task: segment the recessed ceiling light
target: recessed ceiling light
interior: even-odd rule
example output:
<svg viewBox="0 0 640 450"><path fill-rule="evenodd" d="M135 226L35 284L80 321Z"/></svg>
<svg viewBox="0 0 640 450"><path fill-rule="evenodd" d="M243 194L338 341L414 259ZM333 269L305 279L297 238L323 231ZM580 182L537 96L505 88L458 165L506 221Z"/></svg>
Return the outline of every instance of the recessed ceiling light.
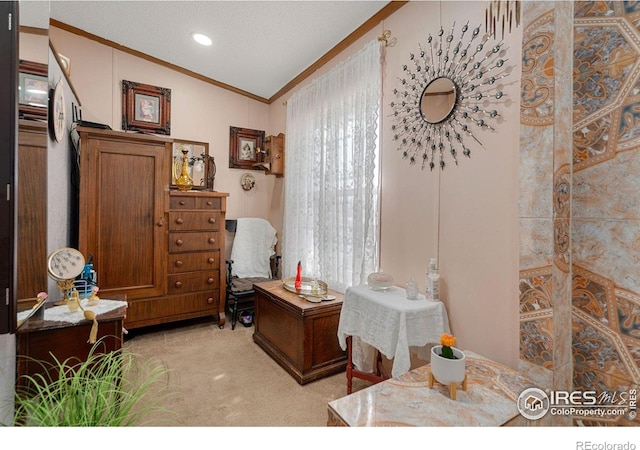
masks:
<svg viewBox="0 0 640 450"><path fill-rule="evenodd" d="M212 40L207 36L203 34L199 33L192 33L192 36L195 41L202 45L209 46L212 44Z"/></svg>

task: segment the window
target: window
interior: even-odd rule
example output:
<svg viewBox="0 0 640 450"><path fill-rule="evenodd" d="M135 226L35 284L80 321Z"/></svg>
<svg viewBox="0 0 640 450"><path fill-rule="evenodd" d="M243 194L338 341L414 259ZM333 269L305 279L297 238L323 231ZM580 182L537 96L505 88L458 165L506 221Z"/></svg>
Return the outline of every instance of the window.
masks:
<svg viewBox="0 0 640 450"><path fill-rule="evenodd" d="M359 52L329 72L294 94L287 102L287 142L283 238L283 273L285 277L294 275L298 261L302 262L304 276L318 278L328 283L331 288L343 292L349 286L365 282L368 274L376 269L378 257L379 203L379 121L381 94L380 42L373 41Z"/></svg>

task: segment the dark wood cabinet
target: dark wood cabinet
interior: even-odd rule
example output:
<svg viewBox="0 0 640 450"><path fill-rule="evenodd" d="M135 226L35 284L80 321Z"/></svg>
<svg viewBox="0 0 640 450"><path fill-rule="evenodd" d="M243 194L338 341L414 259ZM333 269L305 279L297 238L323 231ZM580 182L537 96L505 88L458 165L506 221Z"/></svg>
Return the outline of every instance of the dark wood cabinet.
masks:
<svg viewBox="0 0 640 450"><path fill-rule="evenodd" d="M16 330L16 371L17 389L27 388L27 376L32 377L37 374L45 375L48 370L55 369L58 365L56 361L63 362L69 358L73 358L68 365L73 365L77 362L86 360L93 346L88 340L93 322L86 320L74 323L46 319L46 311L40 310L44 312L41 317L32 317ZM127 310L126 305L102 314L97 317L99 323L97 336L98 346L95 350L103 353L121 349L123 341L123 323ZM49 376L56 377L56 372L49 372ZM118 299L124 300L122 296Z"/></svg>
<svg viewBox="0 0 640 450"><path fill-rule="evenodd" d="M178 191L169 189L172 143L172 139L147 135L83 128L79 128L81 161L80 180L80 197L79 250L87 257L92 254L101 296L127 294L129 306L124 327L133 328L210 315L218 317L220 326L225 324L220 292L224 292L224 281L219 269L220 249L225 249L223 228L227 193L201 191Z"/></svg>
<svg viewBox="0 0 640 450"><path fill-rule="evenodd" d="M278 177L284 177L285 141L285 135L281 133L276 136L269 136L265 138L265 149L270 166L266 171L267 174L272 174Z"/></svg>
<svg viewBox="0 0 640 450"><path fill-rule="evenodd" d="M24 308L30 308L37 294L42 291L46 291L48 282L46 265L47 260L47 122L19 120L18 154L18 215L17 284L16 288L18 303L18 311Z"/></svg>
<svg viewBox="0 0 640 450"><path fill-rule="evenodd" d="M92 255L100 289L100 295L106 298L113 294L126 294L129 301L163 295L165 280L166 248L164 198L168 185L170 144L165 140L151 136L93 129L79 129L81 162L79 198L79 250L88 258ZM132 320L135 320L135 308L132 308Z"/></svg>
<svg viewBox="0 0 640 450"><path fill-rule="evenodd" d="M255 296L254 341L301 384L307 383L345 370L347 361L346 354L340 347L337 332L343 299L343 295L337 292L330 291L337 299L319 303L311 303L284 289L280 279L266 282L254 284Z"/></svg>

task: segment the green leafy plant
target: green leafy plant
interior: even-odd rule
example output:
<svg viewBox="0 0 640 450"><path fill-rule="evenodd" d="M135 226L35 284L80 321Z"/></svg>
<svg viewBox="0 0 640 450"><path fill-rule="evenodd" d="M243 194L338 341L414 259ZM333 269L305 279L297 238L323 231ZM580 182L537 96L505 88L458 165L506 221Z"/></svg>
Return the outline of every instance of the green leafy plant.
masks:
<svg viewBox="0 0 640 450"><path fill-rule="evenodd" d="M51 380L46 373L23 377L27 387L16 395L14 422L15 426L74 426L78 427L117 426L139 426L165 423L171 411L161 406L169 395L169 371L166 367L154 360L143 361L138 357L121 349L113 352L99 353L99 340L92 348L87 359L83 361L73 358L61 361L54 358L54 364L40 363L51 373L57 373L57 377Z"/></svg>

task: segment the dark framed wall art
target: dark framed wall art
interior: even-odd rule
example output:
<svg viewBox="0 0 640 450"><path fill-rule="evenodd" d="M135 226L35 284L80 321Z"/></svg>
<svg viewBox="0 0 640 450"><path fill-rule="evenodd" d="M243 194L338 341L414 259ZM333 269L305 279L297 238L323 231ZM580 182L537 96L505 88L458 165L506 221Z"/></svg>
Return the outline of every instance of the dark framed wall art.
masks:
<svg viewBox="0 0 640 450"><path fill-rule="evenodd" d="M123 115L122 122L122 129L125 131L138 131L166 135L170 135L170 127L171 91L170 89L124 80L122 82L122 91L123 95L122 102Z"/></svg>
<svg viewBox="0 0 640 450"><path fill-rule="evenodd" d="M18 92L18 105L19 117L23 119L33 119L46 120L47 118L49 89L48 84L48 70L47 65L30 61L20 60L18 81L19 85Z"/></svg>
<svg viewBox="0 0 640 450"><path fill-rule="evenodd" d="M229 168L235 168L253 170L262 170L256 164L263 162L265 133L264 131L234 127L230 127L230 139L229 162Z"/></svg>

